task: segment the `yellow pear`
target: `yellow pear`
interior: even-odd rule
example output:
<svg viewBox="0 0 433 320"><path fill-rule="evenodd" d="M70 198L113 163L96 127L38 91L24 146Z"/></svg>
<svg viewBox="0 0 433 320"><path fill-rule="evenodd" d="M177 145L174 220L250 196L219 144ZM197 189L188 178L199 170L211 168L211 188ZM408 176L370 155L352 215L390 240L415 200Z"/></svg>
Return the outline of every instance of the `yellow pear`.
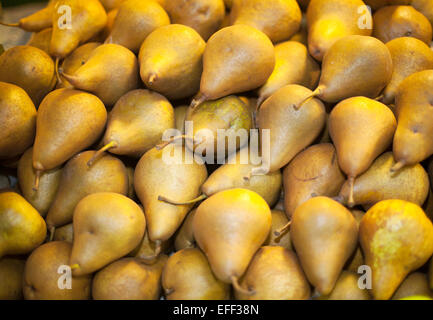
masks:
<svg viewBox="0 0 433 320"><path fill-rule="evenodd" d="M278 246L283 247L288 249L292 249L292 245L290 237L290 233L288 229L282 230L282 228L285 228L289 222L286 215L283 210L279 210L274 208L271 212L272 216L272 223L271 230L266 241L265 241L263 245L270 246ZM278 235L275 234L278 233Z"/></svg>
<svg viewBox="0 0 433 320"><path fill-rule="evenodd" d="M53 239L55 241L65 241L72 244L73 242L73 224L71 223L61 227L57 228L55 231Z"/></svg>
<svg viewBox="0 0 433 320"><path fill-rule="evenodd" d="M52 35L52 28L47 28L35 33L34 32L27 44L28 46L32 46L40 49L48 54L49 54L50 43Z"/></svg>
<svg viewBox="0 0 433 320"><path fill-rule="evenodd" d="M354 273L358 273L359 269L359 267L365 265L364 261L364 257L360 246L358 242L357 248L347 262L344 268L346 270ZM351 212L355 219L359 228L359 224L365 214L365 212L360 210L353 210L352 208Z"/></svg>
<svg viewBox="0 0 433 320"><path fill-rule="evenodd" d="M193 220L197 209L193 209L192 211L188 213L188 214L184 220L175 237L175 241L174 243L176 251L180 251L180 250L189 248L193 248L196 246L193 231Z"/></svg>
<svg viewBox="0 0 433 320"><path fill-rule="evenodd" d="M181 132L183 134L184 134L185 126L185 119L188 108L188 106L182 105L184 106L179 106L174 109L175 124L175 128Z"/></svg>
<svg viewBox="0 0 433 320"><path fill-rule="evenodd" d="M25 261L23 260L11 258L2 258L0 261L0 300L20 300L23 298L22 287L22 281L24 270Z"/></svg>
<svg viewBox="0 0 433 320"><path fill-rule="evenodd" d="M429 286L427 275L423 273L419 272L414 272L407 277L401 284L392 297L392 300L397 300L408 297L420 295L421 296L428 296L433 297L433 293Z"/></svg>
<svg viewBox="0 0 433 320"><path fill-rule="evenodd" d="M318 300L370 300L371 298L367 290L359 287L358 283L360 275L352 272L347 271L343 271L337 281L334 288L329 295L325 296L320 296Z"/></svg>

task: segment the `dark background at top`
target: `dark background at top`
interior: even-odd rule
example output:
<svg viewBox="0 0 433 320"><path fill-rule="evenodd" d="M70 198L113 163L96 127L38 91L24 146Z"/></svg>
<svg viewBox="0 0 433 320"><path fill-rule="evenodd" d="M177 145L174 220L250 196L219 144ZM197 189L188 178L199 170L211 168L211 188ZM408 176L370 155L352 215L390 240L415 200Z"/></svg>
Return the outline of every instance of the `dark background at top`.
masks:
<svg viewBox="0 0 433 320"><path fill-rule="evenodd" d="M28 3L42 2L46 2L48 1L40 0L0 0L1 5L4 7L15 6Z"/></svg>

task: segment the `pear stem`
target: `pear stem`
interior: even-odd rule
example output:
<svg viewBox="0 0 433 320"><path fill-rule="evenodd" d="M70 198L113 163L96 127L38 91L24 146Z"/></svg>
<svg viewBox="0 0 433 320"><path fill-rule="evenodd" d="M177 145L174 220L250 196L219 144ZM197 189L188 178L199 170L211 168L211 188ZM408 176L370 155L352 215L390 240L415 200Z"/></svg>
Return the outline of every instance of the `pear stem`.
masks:
<svg viewBox="0 0 433 320"><path fill-rule="evenodd" d="M352 208L355 206L354 195L354 187L355 177L351 176L349 176L348 178L349 188L349 192L348 205L351 209Z"/></svg>
<svg viewBox="0 0 433 320"><path fill-rule="evenodd" d="M55 64L55 72L58 83L61 84L62 82L59 71L59 66L60 58L58 57L56 57Z"/></svg>
<svg viewBox="0 0 433 320"><path fill-rule="evenodd" d="M40 180L41 174L42 176L42 171L40 170L36 170L35 175L35 180L34 182L33 191L37 192L39 188Z"/></svg>
<svg viewBox="0 0 433 320"><path fill-rule="evenodd" d="M55 233L56 227L53 226L49 228L50 234L49 242L53 241Z"/></svg>
<svg viewBox="0 0 433 320"><path fill-rule="evenodd" d="M241 293L242 294L246 295L251 296L255 294L255 291L252 290L252 291L245 289L241 287L238 281L238 278L234 276L232 276L231 279L232 284L235 290Z"/></svg>
<svg viewBox="0 0 433 320"><path fill-rule="evenodd" d="M200 92L192 101L190 107L193 110L199 105L206 101L207 100L207 96L204 94Z"/></svg>
<svg viewBox="0 0 433 320"><path fill-rule="evenodd" d="M168 288L170 289L164 289L164 292L165 296L172 295L170 294L174 293L175 290L172 288Z"/></svg>
<svg viewBox="0 0 433 320"><path fill-rule="evenodd" d="M286 225L279 229L275 231L274 230L274 235L277 237L281 236L284 233L290 228L292 221L289 221Z"/></svg>
<svg viewBox="0 0 433 320"><path fill-rule="evenodd" d="M253 176L256 176L263 175L267 174L266 169L263 167L256 167L258 168L254 168L245 176L242 178L246 181L250 181Z"/></svg>
<svg viewBox="0 0 433 320"><path fill-rule="evenodd" d="M162 143L155 146L155 148L159 151L163 149L169 145L179 140L186 139L188 139L192 141L193 143L194 139L195 138L185 135L182 135L178 136L170 138L170 140Z"/></svg>
<svg viewBox="0 0 433 320"><path fill-rule="evenodd" d="M374 99L376 101L380 101L384 98L384 94L382 94L380 95Z"/></svg>
<svg viewBox="0 0 433 320"><path fill-rule="evenodd" d="M149 261L156 259L160 254L162 249L162 241L160 240L156 240L155 243L155 250L153 255L145 257L141 257L142 260Z"/></svg>
<svg viewBox="0 0 433 320"><path fill-rule="evenodd" d="M260 108L262 104L266 99L265 97L261 96L260 95L257 101L256 110L255 110L256 112L259 111Z"/></svg>
<svg viewBox="0 0 433 320"><path fill-rule="evenodd" d="M18 23L10 23L0 22L0 25L10 27L20 27L20 24Z"/></svg>
<svg viewBox="0 0 433 320"><path fill-rule="evenodd" d="M395 172L399 171L401 169L405 166L405 163L401 161L399 161L389 170L394 173Z"/></svg>
<svg viewBox="0 0 433 320"><path fill-rule="evenodd" d="M294 105L294 109L297 110L299 110L302 106L315 97L322 94L323 91L325 87L322 85L320 85L308 96L297 105Z"/></svg>
<svg viewBox="0 0 433 320"><path fill-rule="evenodd" d="M98 158L106 151L112 148L114 148L118 146L118 143L115 141L110 141L109 143L97 151L87 163L88 167L91 167Z"/></svg>
<svg viewBox="0 0 433 320"><path fill-rule="evenodd" d="M176 205L186 205L193 204L206 199L208 198L208 196L204 194L203 194L198 197L194 199L187 201L183 202L179 202L175 201L163 196L158 196L158 200L169 204Z"/></svg>
<svg viewBox="0 0 433 320"><path fill-rule="evenodd" d="M157 79L157 75L153 73L149 76L148 81L148 85L151 86L152 86L156 79Z"/></svg>
<svg viewBox="0 0 433 320"><path fill-rule="evenodd" d="M79 264L74 264L70 266L71 270L79 269L80 268Z"/></svg>

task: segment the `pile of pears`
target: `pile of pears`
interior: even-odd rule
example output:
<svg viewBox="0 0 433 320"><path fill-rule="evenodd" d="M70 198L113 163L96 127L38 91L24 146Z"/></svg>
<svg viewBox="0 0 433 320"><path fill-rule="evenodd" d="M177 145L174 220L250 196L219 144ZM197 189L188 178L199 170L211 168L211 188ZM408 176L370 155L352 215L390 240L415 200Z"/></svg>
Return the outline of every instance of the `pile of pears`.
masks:
<svg viewBox="0 0 433 320"><path fill-rule="evenodd" d="M433 299L433 46L433 6L422 0L232 0L50 0L45 8L19 21L1 21L0 33L16 27L33 33L29 43L0 52L0 299L63 300L227 300L306 300ZM220 130L249 133L231 147L220 148ZM72 276L63 283L60 279L64 271ZM71 20L61 15L69 7ZM203 129L214 136L199 136ZM262 142L258 149L252 145L255 140Z"/></svg>

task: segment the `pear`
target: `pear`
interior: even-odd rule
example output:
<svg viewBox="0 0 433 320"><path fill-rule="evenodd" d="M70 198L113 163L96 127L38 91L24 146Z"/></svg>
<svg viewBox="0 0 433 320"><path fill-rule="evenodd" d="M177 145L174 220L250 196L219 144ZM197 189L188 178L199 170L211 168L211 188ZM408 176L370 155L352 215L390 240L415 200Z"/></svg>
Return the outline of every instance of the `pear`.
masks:
<svg viewBox="0 0 433 320"><path fill-rule="evenodd" d="M30 148L24 153L19 162L18 167L18 181L23 195L26 200L44 217L47 213L56 195L60 182L62 171L61 167L46 171L39 176L39 187L37 191L33 190L36 173L33 167L33 148Z"/></svg>
<svg viewBox="0 0 433 320"><path fill-rule="evenodd" d="M15 46L4 52L0 57L0 81L14 84L25 90L32 100L37 107L41 101L53 88L56 82L54 62L47 53L35 47L29 46Z"/></svg>
<svg viewBox="0 0 433 320"><path fill-rule="evenodd" d="M427 17L433 27L433 3L429 0L412 0L411 3L411 4L414 8L420 12L426 17Z"/></svg>
<svg viewBox="0 0 433 320"><path fill-rule="evenodd" d="M307 22L306 15L307 14L303 13L301 22L301 26L298 32L293 35L289 40L298 42L308 47L308 27ZM301 3L299 3L299 0L298 1L298 2L301 6ZM308 1L310 0L306 0Z"/></svg>
<svg viewBox="0 0 433 320"><path fill-rule="evenodd" d="M36 120L37 112L35 106L30 98L24 90L15 85L3 82L0 82L0 123L1 127L0 136L0 159L9 159L20 155L29 147L33 144L36 130Z"/></svg>
<svg viewBox="0 0 433 320"><path fill-rule="evenodd" d="M175 128L181 132L183 134L184 134L185 128L185 119L188 108L188 106L184 105L183 105L175 108L174 110Z"/></svg>
<svg viewBox="0 0 433 320"><path fill-rule="evenodd" d="M108 106L113 106L121 96L138 87L138 61L134 54L126 48L115 44L105 44L94 49L88 60L77 70L71 75L63 72L62 76L76 88L94 93L97 96Z"/></svg>
<svg viewBox="0 0 433 320"><path fill-rule="evenodd" d="M44 171L50 170L60 166L76 154L93 144L99 138L103 131L106 123L107 113L104 104L94 95L80 91L71 89L59 89L48 94L41 104L38 111L36 135L33 151L33 167L35 168L37 177Z"/></svg>
<svg viewBox="0 0 433 320"><path fill-rule="evenodd" d="M355 178L367 170L376 158L387 149L392 142L393 135L396 129L396 120L391 110L385 105L377 101L364 97L355 97L344 100L334 107L330 115L329 122L329 131L337 152L340 168L348 175L348 189L349 187L348 202L349 206L354 206L353 189Z"/></svg>
<svg viewBox="0 0 433 320"><path fill-rule="evenodd" d="M72 244L73 242L73 224L71 223L56 229L54 235L53 240L56 241L65 241Z"/></svg>
<svg viewBox="0 0 433 320"><path fill-rule="evenodd" d="M359 275L353 272L343 271L340 275L336 283L334 288L330 294L326 296L319 297L320 300L370 300L371 298L368 292L368 290L360 288L358 284L359 279Z"/></svg>
<svg viewBox="0 0 433 320"><path fill-rule="evenodd" d="M429 178L427 173L420 164L408 166L394 173L389 170L396 164L392 152L387 152L376 159L368 170L363 174L357 178L353 186L353 202L350 206L359 205L363 205L365 209L369 209L373 205L380 201L390 199L397 199L409 201L421 206L423 205L429 194ZM341 189L340 195L342 203L347 203L350 191L350 183L348 180Z"/></svg>
<svg viewBox="0 0 433 320"><path fill-rule="evenodd" d="M180 251L180 250L189 248L193 248L196 246L193 231L193 220L197 209L193 209L192 211L188 213L188 214L184 220L182 225L179 229L175 237L175 243L174 241L175 249L176 251Z"/></svg>
<svg viewBox="0 0 433 320"><path fill-rule="evenodd" d="M157 244L149 239L148 232L146 232L142 240L138 246L128 255L134 257L148 264L153 264L158 260L160 252L167 253L171 252L172 244L171 238L162 242L160 247L157 246Z"/></svg>
<svg viewBox="0 0 433 320"><path fill-rule="evenodd" d="M255 292L254 294L249 296L236 291L235 292L236 299L241 300L305 300L310 298L310 286L294 252L285 248L278 246L264 246L257 251L240 283L241 287L246 287Z"/></svg>
<svg viewBox="0 0 433 320"><path fill-rule="evenodd" d="M262 135L264 130L270 130L270 142L269 151L262 155L263 159L262 167L252 169L252 175L275 171L283 167L287 164L301 151L312 143L320 134L325 124L326 116L325 108L322 102L314 98L304 104L303 108L297 109L294 106L300 103L306 95L312 94L310 89L297 85L287 85L277 91L262 104L256 119Z"/></svg>
<svg viewBox="0 0 433 320"><path fill-rule="evenodd" d="M274 48L269 38L262 32L250 26L244 25L236 25L221 29L217 32L208 40L203 57L203 73L201 77L200 91L190 106L195 107L205 101L210 100L215 100L228 95L247 91L255 89L263 85L272 73L275 65L275 57ZM238 55L240 51L243 55Z"/></svg>
<svg viewBox="0 0 433 320"><path fill-rule="evenodd" d="M26 300L87 300L90 298L91 284L91 275L77 277L73 276L72 279L67 279L68 273L61 269L61 267L68 265L70 255L72 247L70 243L62 241L48 242L34 250L27 260L24 271L23 290L24 296ZM68 288L68 281L70 281L70 288ZM65 279L62 282L62 274Z"/></svg>
<svg viewBox="0 0 433 320"><path fill-rule="evenodd" d="M325 55L337 41L347 36L353 35L370 36L372 32L372 28L367 24L372 21L372 17L362 0L311 0L307 10L308 32L308 46L310 54L318 61L322 61ZM359 9L365 7L364 17L361 21L361 15ZM352 48L354 52L360 50L359 45L356 49ZM365 23L366 26L360 27L360 23Z"/></svg>
<svg viewBox="0 0 433 320"><path fill-rule="evenodd" d="M92 295L94 300L159 300L161 289L161 276L163 268L167 261L167 256L162 255L158 258L158 262L152 265L148 265L144 263L139 259L133 258L124 258L114 262L98 272L95 276L92 283Z"/></svg>
<svg viewBox="0 0 433 320"><path fill-rule="evenodd" d="M188 26L196 30L204 40L208 40L210 36L218 30L222 24L225 16L225 8L223 0L192 0L188 1L180 0L171 0L166 2L165 8L170 16L172 24L180 24Z"/></svg>
<svg viewBox="0 0 433 320"><path fill-rule="evenodd" d="M309 54L306 46L301 43L294 41L286 41L275 46L275 57L276 61L274 71L264 85L258 90L259 98L258 106L259 105L279 89L290 84L299 84L313 90L316 86L320 75L320 67Z"/></svg>
<svg viewBox="0 0 433 320"><path fill-rule="evenodd" d="M351 212L337 202L329 198L323 197L315 197L301 204L294 212L290 229L291 239L305 273L309 281L321 295L326 295L330 294L335 285L344 265L355 250L357 244L358 230L357 223Z"/></svg>
<svg viewBox="0 0 433 320"><path fill-rule="evenodd" d="M162 275L162 284L167 300L228 300L230 297L230 285L218 280L212 272L211 268L207 259L200 249L194 248L186 248L174 253L168 260Z"/></svg>
<svg viewBox="0 0 433 320"><path fill-rule="evenodd" d="M419 206L408 201L394 199L381 201L372 207L361 220L359 231L359 238L365 257L366 264L372 269L372 294L375 300L385 300L390 299L398 287L409 273L419 268L426 263L433 253L433 225Z"/></svg>
<svg viewBox="0 0 433 320"><path fill-rule="evenodd" d="M122 2L118 8L118 12L115 19L111 32L107 40L107 42L121 45L136 53L138 52L142 43L151 32L160 27L170 24L170 18L162 7L155 1L131 0L127 0Z"/></svg>
<svg viewBox="0 0 433 320"><path fill-rule="evenodd" d="M144 235L146 226L146 220L140 207L130 199L120 194L107 192L92 194L81 200L75 208L73 221L74 237L70 261L73 275L78 276L89 274L94 272L104 267L114 261L126 255L137 247Z"/></svg>
<svg viewBox="0 0 433 320"><path fill-rule="evenodd" d="M270 209L266 202L256 193L246 189L231 189L217 193L200 204L194 217L193 223L194 237L198 245L206 255L213 272L218 279L226 283L232 283L235 289L241 293L250 295L255 293L240 287L238 280L245 272L254 255L266 239L270 231L272 218Z"/></svg>
<svg viewBox="0 0 433 320"><path fill-rule="evenodd" d="M240 24L252 26L263 32L275 43L287 40L299 30L301 25L302 13L296 0L269 0L265 1L259 0L234 0L233 3L230 14L230 22L235 25Z"/></svg>
<svg viewBox="0 0 433 320"><path fill-rule="evenodd" d="M107 12L117 8L126 0L100 0L101 3ZM158 1L160 0L156 0Z"/></svg>
<svg viewBox="0 0 433 320"><path fill-rule="evenodd" d="M45 240L46 234L46 226L45 222L38 212L21 196L14 192L0 192L0 258L6 255L14 255L25 254L30 252L41 244Z"/></svg>
<svg viewBox="0 0 433 320"><path fill-rule="evenodd" d="M395 5L407 5L414 1L412 0L364 0L365 4L371 7L375 11L381 8L381 7Z"/></svg>
<svg viewBox="0 0 433 320"><path fill-rule="evenodd" d="M108 117L107 126L102 142L105 146L96 154L94 159L100 156L101 152L108 150L114 154L135 157L140 157L146 152L160 142L166 130L174 128L174 111L172 106L166 98L158 93L142 89L137 89L127 93L118 100L114 107L110 112Z"/></svg>
<svg viewBox="0 0 433 320"><path fill-rule="evenodd" d="M427 18L421 13L411 6L407 5L408 6L387 6L380 9L373 15L374 27L373 36L386 43L394 39L401 37L414 37L424 42L429 45L432 40L432 26Z"/></svg>
<svg viewBox="0 0 433 320"><path fill-rule="evenodd" d="M283 210L279 210L274 208L271 212L272 216L272 225L271 230L266 241L265 241L263 245L272 246L278 246L283 247L288 249L292 249L292 246L290 237L290 233L288 228L281 230L288 225L289 221ZM278 235L275 234L278 233Z"/></svg>
<svg viewBox="0 0 433 320"><path fill-rule="evenodd" d="M64 58L80 45L86 42L98 34L105 26L107 22L107 15L104 8L98 0L57 0L54 9L59 14L53 14L52 21L53 31L50 46L50 55L57 59ZM64 13L60 9L66 7L70 8L70 22L67 17L68 13ZM63 15L62 14L66 15L66 19Z"/></svg>
<svg viewBox="0 0 433 320"><path fill-rule="evenodd" d="M429 69L433 69L433 51L424 43L416 38L406 37L401 37L390 41L386 44L391 54L393 61L393 74L390 82L385 89L383 93L383 97L382 101L386 104L393 103L398 90L398 88L405 78L415 73ZM412 53L409 56L408 52Z"/></svg>
<svg viewBox="0 0 433 320"><path fill-rule="evenodd" d="M400 84L396 98L396 111L398 122L398 126L394 138L393 151L395 159L397 163L392 170L397 171L402 167L408 165L413 165L424 160L433 154L433 143L430 138L433 133L433 127L431 119L433 119L432 101L433 99L432 93L433 83L433 70L426 70L414 74L408 77Z"/></svg>
<svg viewBox="0 0 433 320"><path fill-rule="evenodd" d="M113 29L114 23L118 13L119 9L117 8L109 11L107 11L107 22L105 26L101 32L97 35L93 37L90 41L103 42L107 41L107 39L111 33Z"/></svg>
<svg viewBox="0 0 433 320"><path fill-rule="evenodd" d="M52 28L47 28L33 34L27 44L29 46L35 47L40 49L48 54L49 54L50 43L52 35Z"/></svg>
<svg viewBox="0 0 433 320"><path fill-rule="evenodd" d="M354 252L347 262L344 268L346 270L350 272L357 273L359 272L359 267L365 265L364 261L364 257L360 246L358 242L356 251ZM352 208L351 212L355 219L359 227L360 221L361 223L362 218L365 214L365 212L360 210L353 210Z"/></svg>
<svg viewBox="0 0 433 320"><path fill-rule="evenodd" d="M169 196L177 200L184 200L191 199L199 195L199 189L207 177L207 171L205 165L194 160L192 154L181 145L171 144L162 150L152 149L145 153L138 163L135 170L134 181L136 193L144 207L150 240L157 242L158 247L164 240L169 239L179 227L186 215L191 209L192 205L172 205L159 200L159 196Z"/></svg>
<svg viewBox="0 0 433 320"><path fill-rule="evenodd" d="M345 180L344 176L339 167L336 150L332 144L327 143L312 146L303 151L296 156L284 170L283 175L284 190L285 190L284 206L287 217L291 218L297 207L311 198L318 196L325 196L332 197L337 196Z"/></svg>
<svg viewBox="0 0 433 320"><path fill-rule="evenodd" d="M56 196L48 212L46 219L49 230L72 222L74 210L79 202L87 196L94 193L105 192L119 193L126 196L128 189L128 178L125 166L121 160L108 155L102 157L89 168L87 164L90 159L94 156L95 151L86 151L77 155L67 162L63 170Z"/></svg>
<svg viewBox="0 0 433 320"><path fill-rule="evenodd" d="M190 27L177 24L159 27L148 36L141 46L139 55L141 79L148 88L158 92L170 99L179 99L191 96L199 90L201 76L203 68L202 58L206 45L204 41L198 33Z"/></svg>
<svg viewBox="0 0 433 320"><path fill-rule="evenodd" d="M414 272L407 277L401 284L392 297L392 300L399 300L407 297L419 295L422 296L428 296L433 297L433 293L429 286L427 275L423 273L419 272Z"/></svg>
<svg viewBox="0 0 433 320"><path fill-rule="evenodd" d="M25 261L19 259L9 258L4 258L0 260L0 283L2 284L0 287L0 300L21 300L23 296L22 289L22 281L24 270Z"/></svg>

